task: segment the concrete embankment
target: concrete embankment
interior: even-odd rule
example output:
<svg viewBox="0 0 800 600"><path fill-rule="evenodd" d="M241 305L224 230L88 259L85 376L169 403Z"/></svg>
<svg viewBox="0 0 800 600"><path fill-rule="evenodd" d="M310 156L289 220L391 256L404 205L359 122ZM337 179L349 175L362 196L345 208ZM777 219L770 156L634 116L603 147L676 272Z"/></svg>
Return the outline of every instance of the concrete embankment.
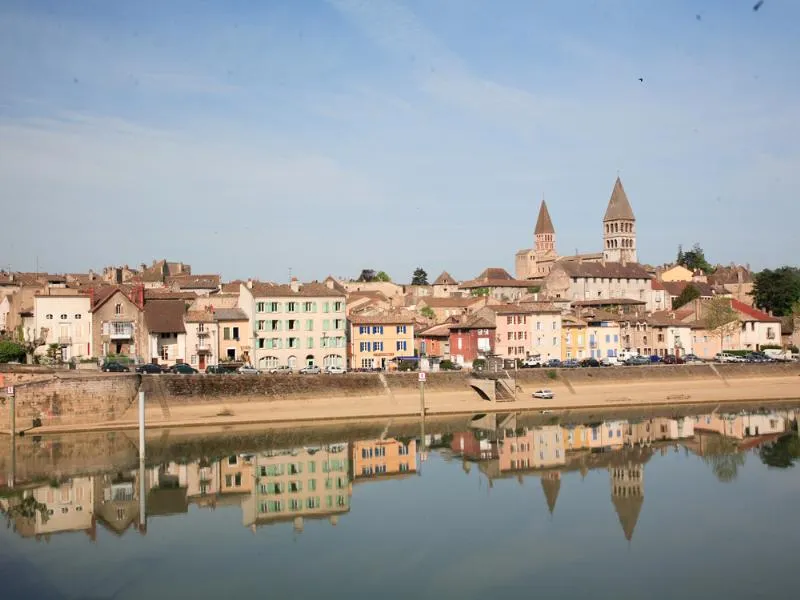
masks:
<svg viewBox="0 0 800 600"><path fill-rule="evenodd" d="M401 373L384 375L355 373L335 376L263 375L165 375L109 374L6 367L0 371L7 385L15 385L17 429L29 428L34 419L40 419L45 430L101 427L109 429L135 426L137 391L146 391L148 422L161 427L213 423L230 424L339 418L358 418L414 415L419 409L417 373ZM481 401L469 385L469 374L461 372L429 373L425 387L426 406L430 414L543 408L560 409L748 400L800 398L800 364L767 364L690 365L573 369L529 369L507 374L520 392L516 402L496 403ZM9 402L0 394L0 433L10 430ZM556 399L545 402L532 400L529 393L539 387L549 387L556 391Z"/></svg>

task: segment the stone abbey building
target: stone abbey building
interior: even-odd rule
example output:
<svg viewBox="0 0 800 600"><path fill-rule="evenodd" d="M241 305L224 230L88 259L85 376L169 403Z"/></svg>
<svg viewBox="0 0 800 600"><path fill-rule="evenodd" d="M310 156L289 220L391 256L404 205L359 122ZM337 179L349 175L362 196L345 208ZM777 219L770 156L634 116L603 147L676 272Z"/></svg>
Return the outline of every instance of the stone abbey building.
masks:
<svg viewBox="0 0 800 600"><path fill-rule="evenodd" d="M565 256L559 256L556 249L556 239L555 230L545 200L541 203L534 233L534 247L521 250L516 254L515 265L516 278L522 280L544 280L552 270L556 262L605 263L637 263L636 234L636 220L619 176L615 183L603 220L603 252Z"/></svg>

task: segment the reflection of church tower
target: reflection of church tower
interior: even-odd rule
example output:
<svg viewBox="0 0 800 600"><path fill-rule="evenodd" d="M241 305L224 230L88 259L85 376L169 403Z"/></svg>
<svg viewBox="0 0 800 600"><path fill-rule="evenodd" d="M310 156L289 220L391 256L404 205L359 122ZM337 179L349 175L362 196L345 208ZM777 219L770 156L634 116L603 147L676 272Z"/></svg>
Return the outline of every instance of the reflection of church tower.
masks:
<svg viewBox="0 0 800 600"><path fill-rule="evenodd" d="M560 490L561 478L560 472L554 471L543 474L541 478L541 483L547 503L550 514L553 514L556 504L558 496Z"/></svg>
<svg viewBox="0 0 800 600"><path fill-rule="evenodd" d="M643 464L627 460L622 465L610 466L612 502L627 540L631 542L643 503Z"/></svg>
<svg viewBox="0 0 800 600"><path fill-rule="evenodd" d="M605 260L611 262L637 262L635 219L632 209L619 177L618 176L614 186L603 221L604 235L603 255Z"/></svg>

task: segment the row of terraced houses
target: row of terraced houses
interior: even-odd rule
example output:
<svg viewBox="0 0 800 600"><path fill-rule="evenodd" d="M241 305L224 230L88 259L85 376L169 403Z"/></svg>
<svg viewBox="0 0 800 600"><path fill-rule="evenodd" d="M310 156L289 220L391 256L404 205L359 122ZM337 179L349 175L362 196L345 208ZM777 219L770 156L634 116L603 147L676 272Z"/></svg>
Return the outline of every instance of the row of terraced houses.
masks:
<svg viewBox="0 0 800 600"><path fill-rule="evenodd" d="M616 180L602 220L602 251L564 256L557 254L556 233L546 202L541 201L531 247L515 254L515 276L502 268L489 267L472 279L460 281L443 271L431 284L412 285L329 277L323 281L278 283L247 280L223 282L219 275L195 275L188 264L163 260L138 267L107 267L102 273L52 274L0 272L0 335L21 338L37 346L36 353L67 361L123 357L168 365L183 361L199 369L226 361L248 363L263 369L312 365L345 367L353 369L394 369L400 361L424 356L446 359L469 367L475 359L493 355L508 358L574 359L615 357L624 352L662 356L694 353L707 359L722 351L795 344L800 341L795 322L779 319L752 306L752 276L745 266L720 267L710 276L675 265L653 267L638 263L636 218L620 179ZM725 301L731 322L722 327L707 327L709 305ZM700 298L675 310L672 304L688 286L694 286Z"/></svg>

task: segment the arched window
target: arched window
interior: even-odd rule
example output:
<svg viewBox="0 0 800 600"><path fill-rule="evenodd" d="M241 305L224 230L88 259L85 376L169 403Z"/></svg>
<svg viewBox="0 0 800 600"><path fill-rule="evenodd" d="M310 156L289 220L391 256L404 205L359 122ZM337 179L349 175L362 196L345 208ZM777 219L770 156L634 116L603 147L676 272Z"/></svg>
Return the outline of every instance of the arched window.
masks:
<svg viewBox="0 0 800 600"><path fill-rule="evenodd" d="M314 364L314 357L312 354L308 354L310 355L307 355L305 360L307 366L313 366Z"/></svg>
<svg viewBox="0 0 800 600"><path fill-rule="evenodd" d="M292 355L288 357L287 364L289 368L294 369L296 368L297 364L297 360L296 356Z"/></svg>

